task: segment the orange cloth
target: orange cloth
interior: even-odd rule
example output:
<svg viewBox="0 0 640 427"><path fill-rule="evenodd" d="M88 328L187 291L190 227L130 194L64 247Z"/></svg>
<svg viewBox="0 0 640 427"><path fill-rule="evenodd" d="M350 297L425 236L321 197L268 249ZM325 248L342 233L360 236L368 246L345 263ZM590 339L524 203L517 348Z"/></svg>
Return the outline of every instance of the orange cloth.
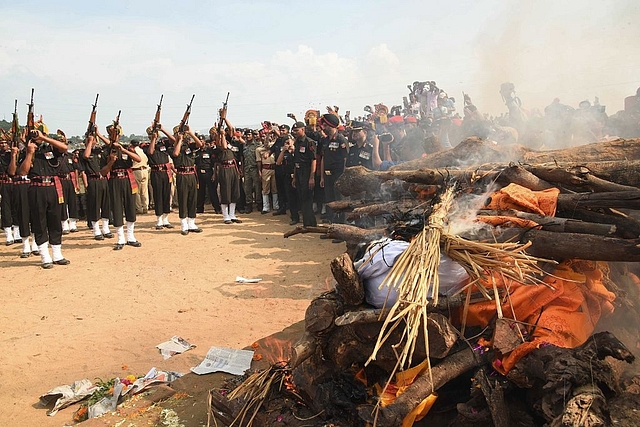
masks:
<svg viewBox="0 0 640 427"><path fill-rule="evenodd" d="M516 210L550 216L554 216L557 208L557 200L560 190L556 188L553 188L541 191L534 191L513 183L492 194L490 202L487 204L487 208L495 210Z"/></svg>
<svg viewBox="0 0 640 427"><path fill-rule="evenodd" d="M610 313L614 310L611 303L615 298L615 294L607 290L603 283L603 272L608 272L608 263L577 260L569 260L559 265L551 276L547 276L543 281L555 289L542 285L526 285L504 278L498 274L492 274L497 287L508 290L509 297L503 300L501 306L504 317L536 325L529 337L530 341L523 343L511 352L494 361L494 368L505 375L523 357L541 345L546 343L567 348L573 348L583 344L592 333L601 315ZM489 324L496 314L496 306L494 300L470 305L467 316L467 325L484 327ZM492 288L491 281L482 281L487 290Z"/></svg>
<svg viewBox="0 0 640 427"><path fill-rule="evenodd" d="M419 375L426 374L429 367L427 358L421 363L414 367L398 373L395 376L395 382L389 384L383 393L382 387L376 384L376 386L380 400L381 406L386 406L394 402L398 396L402 394L415 380ZM411 427L417 421L421 420L429 411L437 399L437 393L432 393L420 402L410 413L406 415L403 421L402 427Z"/></svg>

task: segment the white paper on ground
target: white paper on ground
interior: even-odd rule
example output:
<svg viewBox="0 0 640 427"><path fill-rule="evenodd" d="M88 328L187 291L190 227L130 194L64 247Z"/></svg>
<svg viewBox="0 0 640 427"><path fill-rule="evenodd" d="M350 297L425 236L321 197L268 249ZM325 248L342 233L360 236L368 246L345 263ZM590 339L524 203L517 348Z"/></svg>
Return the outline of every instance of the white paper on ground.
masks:
<svg viewBox="0 0 640 427"><path fill-rule="evenodd" d="M261 281L263 279L259 278L250 278L252 279L241 277L242 276L237 276L235 280L236 282L241 283L256 283Z"/></svg>
<svg viewBox="0 0 640 427"><path fill-rule="evenodd" d="M191 368L191 371L199 375L211 373L220 371L230 373L236 375L242 375L246 370L250 368L251 363L254 353L253 351L216 347L211 347L203 361L196 367Z"/></svg>
<svg viewBox="0 0 640 427"><path fill-rule="evenodd" d="M182 338L178 336L172 336L171 340L161 343L156 346L159 350L165 360L173 356L184 352L196 347L195 345L191 344Z"/></svg>

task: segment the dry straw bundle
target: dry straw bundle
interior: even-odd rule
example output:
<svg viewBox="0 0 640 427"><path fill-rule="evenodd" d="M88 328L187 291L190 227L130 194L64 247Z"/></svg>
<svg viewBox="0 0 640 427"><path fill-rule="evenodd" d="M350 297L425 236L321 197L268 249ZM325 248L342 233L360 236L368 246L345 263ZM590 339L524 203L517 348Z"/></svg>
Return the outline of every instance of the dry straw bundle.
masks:
<svg viewBox="0 0 640 427"><path fill-rule="evenodd" d="M270 366L268 369L251 374L244 382L237 387L227 396L229 400L241 398L245 401L239 413L229 427L238 426L250 427L259 410L269 395L273 387L277 386L280 392L286 380L291 376L291 372L287 365L279 364ZM290 392L296 395L292 390L287 390ZM302 397L295 395L300 399Z"/></svg>
<svg viewBox="0 0 640 427"><path fill-rule="evenodd" d="M471 278L470 283L462 290L467 292L466 314L472 287L476 287L487 299L496 299L498 317L502 317L499 292L493 280L491 289L486 289L479 279L490 276L488 272L500 273L505 277L525 283L536 284L544 283L537 277L543 272L538 265L538 261L547 261L527 255L524 251L529 246L513 243L481 243L471 241L446 233L447 216L453 204L454 194L454 187L449 185L433 209L421 232L412 240L408 248L398 258L380 287L398 288L398 298L385 319L373 351L366 364L376 359L377 353L396 328L404 327L400 342L392 346L398 350L398 361L390 377L390 381L398 370L403 370L412 366L412 358L420 331L423 332L428 360L429 352L427 325L428 306L438 304L439 283L438 270L442 248L449 257L463 266Z"/></svg>

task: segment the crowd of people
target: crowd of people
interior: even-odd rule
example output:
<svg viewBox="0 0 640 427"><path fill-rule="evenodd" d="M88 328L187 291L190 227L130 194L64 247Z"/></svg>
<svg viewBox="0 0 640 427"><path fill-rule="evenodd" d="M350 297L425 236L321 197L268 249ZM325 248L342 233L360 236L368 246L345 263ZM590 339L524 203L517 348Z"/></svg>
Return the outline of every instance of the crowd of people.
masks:
<svg viewBox="0 0 640 427"><path fill-rule="evenodd" d="M374 170L384 170L397 163L409 161L446 148L468 136L495 137L506 134L517 140L519 135L527 132L526 124L534 122L534 115L523 109L513 87L503 85L501 93L510 112L498 118L481 114L468 95L464 94L463 117L456 110L455 99L431 82L414 82L401 106L389 108L382 104L364 107L365 114L351 119L349 111L340 116L338 107L327 107L327 111L308 110L302 122L289 113L293 125L264 121L259 129L235 128L226 117L226 109L220 110L220 122L205 135L198 134L185 124L168 129L156 121L147 130L148 140L132 140L128 145L120 143L122 129L116 121L107 127L107 137L95 126L85 134L84 148L70 152L65 137L48 135L44 122L27 132L24 128L19 134L0 133L0 215L7 246L22 243L21 258L39 255L43 269L70 264L62 252L62 235L79 231L79 221L85 218L95 240L114 239L114 250L143 245L134 237L137 215L156 214L155 230L174 229L169 219L174 207L178 208L181 235L202 232L195 221L209 203L225 224L243 223L236 214L248 214L258 210L262 214L289 215L289 225L317 226L318 219L326 223L344 222L344 218L326 205L342 198L335 185L347 166L361 166ZM602 107L584 101L576 111L556 100L545 109L543 130L557 138L581 138L598 140L606 126L607 118ZM632 125L625 128L626 136L639 136L640 90L635 97L628 97L623 119ZM567 120L567 116L584 124L574 129Z"/></svg>

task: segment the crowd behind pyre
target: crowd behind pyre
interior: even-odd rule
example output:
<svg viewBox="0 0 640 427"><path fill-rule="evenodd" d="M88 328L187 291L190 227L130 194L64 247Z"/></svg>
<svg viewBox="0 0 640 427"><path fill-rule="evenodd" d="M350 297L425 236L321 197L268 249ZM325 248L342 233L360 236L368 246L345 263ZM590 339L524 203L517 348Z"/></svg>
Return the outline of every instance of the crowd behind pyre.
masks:
<svg viewBox="0 0 640 427"><path fill-rule="evenodd" d="M308 110L301 121L288 113L291 124L263 121L259 129L236 129L226 116L226 108L221 109L219 123L210 129L208 135L197 134L187 124L188 118L172 129L166 128L156 119L147 130L148 139L120 143L122 129L117 120L107 127L107 137L90 121L83 148L70 152L64 132L49 136L47 127L41 120L20 129L14 116L14 129L0 132L0 176L1 218L7 246L22 242L21 259L39 254L43 269L71 263L62 255L62 235L79 231L79 220L85 218L94 240L115 239L114 250L142 246L135 236L136 216L154 210L157 231L174 229L168 217L177 206L180 233L185 236L203 231L196 225L196 218L209 202L224 224L242 223L235 213L249 214L255 211L275 215L289 215L289 225L316 226L318 217L325 223L342 222L343 218L327 207L327 203L341 199L334 185L346 167L360 165L373 170L384 170L395 164L447 149L471 135L489 139L501 144L519 142L534 148L555 148L598 141L608 137L640 137L640 90L625 99L625 109L609 117L596 98L592 104L587 99L574 108L555 100L542 111L524 108L511 83L504 83L499 91L508 111L498 117L483 114L467 94L463 94L462 112L454 99L432 81L412 83L401 105L389 107L382 104L364 107L364 114L352 117L349 111L342 113L337 106L327 107L326 111Z"/></svg>

